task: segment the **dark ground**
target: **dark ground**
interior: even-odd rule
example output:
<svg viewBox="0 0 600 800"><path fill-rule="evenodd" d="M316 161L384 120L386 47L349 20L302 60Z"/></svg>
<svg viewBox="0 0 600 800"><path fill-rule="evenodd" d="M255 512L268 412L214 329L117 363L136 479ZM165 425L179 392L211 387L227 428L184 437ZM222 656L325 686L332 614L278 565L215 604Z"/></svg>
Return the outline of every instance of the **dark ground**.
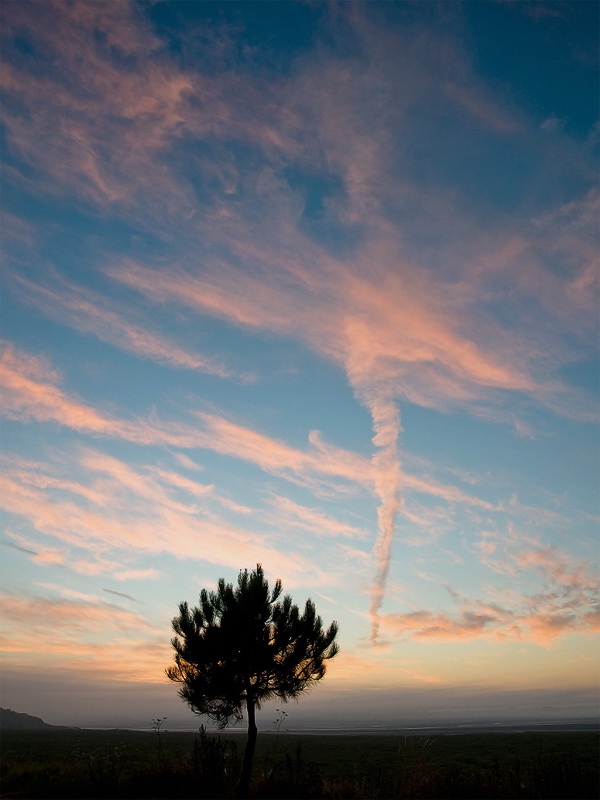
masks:
<svg viewBox="0 0 600 800"><path fill-rule="evenodd" d="M598 797L599 734L591 731L513 733L480 733L407 736L397 735L318 735L271 732L259 735L252 794L256 798L458 798L544 798L581 800ZM4 731L1 736L2 762L2 798L20 800L83 798L178 798L234 796L245 739L243 735L215 737L191 733L75 730Z"/></svg>

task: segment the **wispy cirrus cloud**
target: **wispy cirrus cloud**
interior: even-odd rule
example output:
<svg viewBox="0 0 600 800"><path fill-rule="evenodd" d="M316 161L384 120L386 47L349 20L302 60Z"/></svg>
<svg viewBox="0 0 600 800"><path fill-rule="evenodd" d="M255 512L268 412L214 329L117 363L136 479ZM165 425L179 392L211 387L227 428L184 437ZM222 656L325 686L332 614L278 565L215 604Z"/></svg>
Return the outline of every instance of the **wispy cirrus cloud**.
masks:
<svg viewBox="0 0 600 800"><path fill-rule="evenodd" d="M414 269L408 269L402 278L395 278L391 269L371 267L372 278L366 279L353 274L353 268L320 255L323 261L322 278L307 270L310 306L299 311L300 300L293 285L286 287L285 271L278 286L272 274L263 278L230 267L224 277L221 268L209 279L179 270L158 271L131 262L109 271L110 276L158 301L171 300L205 313L222 316L237 324L303 336L318 351L341 362L347 371L351 385L359 392L376 392L378 385L427 405L475 398L488 387L522 391L541 390L525 370L501 361L498 354L482 349L459 332L459 312L451 309L445 289L452 295L451 287L417 284ZM363 272L370 262L381 263L382 258L398 270L397 256L378 241L376 251L362 253L355 266L357 273Z"/></svg>
<svg viewBox="0 0 600 800"><path fill-rule="evenodd" d="M597 582L585 562L559 550L554 546L534 549L524 549L513 556L517 564L522 569L538 569L555 585L573 589L590 590L597 588Z"/></svg>
<svg viewBox="0 0 600 800"><path fill-rule="evenodd" d="M114 458L88 448L80 453L73 468L85 470L85 480L96 486L96 494L86 498L77 493L57 492L52 481L24 480L22 469L12 476L9 472L1 478L2 491L1 508L30 524L37 532L60 542L60 563L83 574L107 574L118 580L151 579L157 575L157 569L130 566L128 561L148 555L166 553L181 559L198 559L235 568L241 563L256 563L264 559L274 569L293 582L295 576L314 572L320 582L327 583L328 579L323 571L298 553L288 554L279 551L273 537L266 533L257 533L229 522L218 510L223 503L211 501L210 493L195 499L204 501L188 505L172 493L174 482L162 483L155 470L134 469ZM41 552L49 553L53 548L32 544L33 559Z"/></svg>
<svg viewBox="0 0 600 800"><path fill-rule="evenodd" d="M146 444L159 444L187 449L203 448L255 464L265 471L295 482L300 482L316 490L345 491L344 484L370 490L375 486L374 464L363 456L325 442L317 431L309 432L307 448L303 450L215 414L190 410L190 414L202 424L162 421L156 417L125 420L96 409L60 388L60 376L42 359L30 356L7 343L4 347L0 364L4 377L2 405L4 415L13 419L57 422L74 430L98 436ZM492 508L490 504L453 486L442 483L428 476L422 477L400 471L400 480L407 490L436 496L447 501ZM73 489L93 499L96 488L66 483L63 479L46 475L42 477L29 470L23 480L32 484L52 485L56 488ZM180 475L176 476L165 473L161 477L196 495L208 494L211 488ZM123 464L122 480L126 483L136 480ZM107 471L117 463L107 457L103 465ZM148 486L146 491L151 495L154 490Z"/></svg>
<svg viewBox="0 0 600 800"><path fill-rule="evenodd" d="M14 273L9 273L6 278L16 285L19 299L57 321L83 333L91 333L103 341L141 357L153 360L171 367L195 370L222 377L231 377L235 374L215 359L185 349L170 340L128 320L125 315L114 310L114 300L110 304L113 308L108 308L108 301L95 292L70 283L56 273L53 277L53 289Z"/></svg>
<svg viewBox="0 0 600 800"><path fill-rule="evenodd" d="M320 480L322 476L345 479L367 485L370 479L367 459L324 443L316 432L310 435L310 450L303 451L212 414L196 412L196 416L203 424L203 429L190 423L160 422L157 418L123 420L97 410L59 388L59 375L43 360L26 354L5 342L0 362L3 384L1 399L3 414L12 419L57 422L74 430L95 435L146 444L160 444L185 448L204 447L224 454L251 461L266 471L276 473L292 479Z"/></svg>
<svg viewBox="0 0 600 800"><path fill-rule="evenodd" d="M445 614L436 614L432 612L423 610L410 612L403 614L393 614L385 617L385 621L396 633L406 633L417 638L445 640L478 638L485 635L496 635L491 623L497 623L506 617L506 613L500 611L493 614L480 611L463 611L455 617ZM508 615L512 625L512 615Z"/></svg>
<svg viewBox="0 0 600 800"><path fill-rule="evenodd" d="M584 559L578 559L556 548L532 548L513 541L513 550L507 557L516 567L512 575L515 581L515 589L498 591L488 589L489 599L468 600L463 593L446 586L457 606L455 614L421 609L383 615L381 623L388 634L396 636L405 635L419 640L444 641L479 639L529 641L548 648L559 637L575 634L589 635L600 631L599 599L592 564ZM488 535L475 545L480 548L484 561L489 564L496 551L496 546ZM524 583L538 586L538 591L527 594L519 587ZM423 575L424 580L436 580Z"/></svg>
<svg viewBox="0 0 600 800"><path fill-rule="evenodd" d="M355 526L343 522L325 513L319 509L307 507L299 504L286 497L275 495L269 501L276 511L274 520L286 526L296 527L311 531L321 536L347 537L357 539L364 539L367 535L367 531Z"/></svg>
<svg viewBox="0 0 600 800"><path fill-rule="evenodd" d="M45 598L45 602L41 602L41 598L36 598L40 607L36 620L32 622L37 629L55 630L61 629L66 633L70 627L69 638L75 638L75 634L84 631L90 633L94 622L103 627L108 626L124 629L153 630L148 622L140 615L93 597L79 594L60 597L52 596L57 588L59 594L66 594L58 587L49 586L50 595ZM27 618L27 613L32 607L35 601L5 593L2 597L2 609L6 619L18 624L23 624ZM59 625L59 619L64 621Z"/></svg>
<svg viewBox="0 0 600 800"><path fill-rule="evenodd" d="M458 614L437 613L424 610L398 614L386 614L381 616L381 626L388 633L395 635L405 635L419 640L432 641L465 641L477 639L529 641L544 647L550 646L554 640L562 636L578 634L590 635L600 631L600 615L595 609L565 608L562 603L544 598L524 598L523 607L519 610L474 603L467 608L459 609ZM536 610L528 610L527 605L537 606Z"/></svg>
<svg viewBox="0 0 600 800"><path fill-rule="evenodd" d="M4 415L14 419L35 419L39 421L56 421L74 428L100 434L109 432L113 427L113 423L91 408L69 397L55 385L58 380L58 376L43 359L28 355L16 349L9 343L4 343L2 348L0 366L2 377L2 391L1 400Z"/></svg>
<svg viewBox="0 0 600 800"><path fill-rule="evenodd" d="M40 651L44 652L53 668L72 668L74 663L91 674L96 673L110 679L137 681L157 681L169 658L168 645L160 629L152 626L142 613L135 613L95 596L66 597L56 588L49 586L44 593L13 594L3 593L0 597L0 611L4 619L5 631L0 640L0 646L7 665L17 662L25 668L33 667ZM23 633L26 628L30 635Z"/></svg>
<svg viewBox="0 0 600 800"><path fill-rule="evenodd" d="M169 56L164 42L152 34L135 3L124 2L118 10L109 4L91 10L86 3L56 3L33 15L28 3L5 14L4 30L7 40L18 31L25 32L41 52L55 54L55 70L41 69L37 58L23 59L16 48L3 71L3 84L8 96L27 105L33 121L47 128L46 148L39 149L35 129L25 123L12 102L4 108L4 119L13 147L40 171L37 189L56 194L66 185L86 201L103 208L117 206L139 221L162 223L165 211L184 221L197 213L198 198L184 176L165 167L163 154L188 136L257 140L265 150L278 152L289 138L282 131L276 107L261 102L269 84L254 86L233 71L199 73L181 68ZM204 176L228 187L233 179L213 159L195 160L194 165ZM131 68L123 69L123 62L129 58ZM71 32L67 38L60 34L66 28ZM19 175L20 182L27 181L26 175ZM51 91L53 103L46 102Z"/></svg>

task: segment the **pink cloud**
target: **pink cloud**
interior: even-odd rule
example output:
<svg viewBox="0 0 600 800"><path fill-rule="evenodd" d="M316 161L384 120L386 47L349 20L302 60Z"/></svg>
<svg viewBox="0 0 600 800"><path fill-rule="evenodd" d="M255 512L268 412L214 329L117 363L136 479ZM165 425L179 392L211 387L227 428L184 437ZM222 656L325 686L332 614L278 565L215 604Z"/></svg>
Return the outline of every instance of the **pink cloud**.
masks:
<svg viewBox="0 0 600 800"><path fill-rule="evenodd" d="M97 601L91 597L59 599L48 597L43 601L38 598L38 612L34 619L30 618L27 624L27 617L34 603L30 600L6 594L0 598L0 604L5 619L18 625L29 624L35 630L68 630L69 639L74 638L75 633L89 633L95 624L104 628L108 627L124 630L149 630L152 629L143 617L110 604Z"/></svg>
<svg viewBox="0 0 600 800"><path fill-rule="evenodd" d="M279 551L268 535L255 533L227 522L210 507L198 506L192 513L169 496L167 489L156 483L156 477L138 472L116 460L88 452L81 463L93 475L99 471L107 475L104 491L107 497L97 505L84 505L54 495L50 485L45 490L30 486L8 476L0 477L0 507L28 522L40 533L57 539L69 548L64 557L64 564L83 574L111 574L118 579L143 578L145 573L124 565L121 558L148 554L168 553L182 559L200 559L238 569L242 565L263 561L278 574L294 583L301 575L312 574L325 585L329 579L323 571L299 554L286 554ZM93 555L93 560L78 555L82 550Z"/></svg>
<svg viewBox="0 0 600 800"><path fill-rule="evenodd" d="M482 637L493 630L491 623L497 622L497 617L493 615L464 611L456 619L444 614L437 614L427 611L416 611L403 614L395 614L385 615L384 624L389 626L398 633L409 633L416 638L433 639L442 641L460 639L465 640Z"/></svg>
<svg viewBox="0 0 600 800"><path fill-rule="evenodd" d="M117 459L97 451L87 449L82 452L79 460L83 467L93 473L106 474L110 481L110 485L105 492L108 500L115 484L120 486L125 491L133 494L146 501L151 500L165 507L187 514L195 513L196 508L176 501L171 497L161 484L150 476L136 470L127 464Z"/></svg>
<svg viewBox="0 0 600 800"><path fill-rule="evenodd" d="M448 308L448 297L443 298L444 286L420 285L406 272L401 279L391 278L392 270L378 269L369 281L352 274L353 266L343 266L328 259L320 273L305 270L306 283L299 295L294 285L285 287L285 272L278 287L275 275L251 276L221 263L214 265L215 273L209 279L176 270L158 271L130 263L109 271L112 277L156 300L168 298L202 312L224 317L238 325L269 329L305 338L317 352L342 363L353 386L359 394L366 387L377 393L382 386L428 405L438 406L442 398L447 401L474 399L487 387L531 391L537 386L523 369L501 362L495 354L484 350L457 332L459 314ZM391 265L397 258L389 245L383 253L379 242L376 253L365 252L359 259L366 263L383 258ZM306 287L310 287L310 297L305 297Z"/></svg>
<svg viewBox="0 0 600 800"><path fill-rule="evenodd" d="M168 56L163 42L154 37L133 3L123 3L119 12L103 7L90 14L84 3L54 3L34 15L17 7L5 15L7 31L24 31L40 50L53 55L57 69L51 73L24 72L7 62L3 75L4 90L25 105L32 124L26 124L21 115L5 107L4 121L12 146L43 171L43 178L37 185L52 193L68 189L103 207L115 203L140 220L162 222L165 211L184 221L196 212L196 198L188 186L172 174L161 159L162 152L185 136L248 139L261 144L268 153L297 146L282 130L283 113L276 103L264 103L264 92L269 92L269 85L254 86L232 71L201 75L183 70ZM210 177L224 183L224 194L231 192L236 173L208 160L201 168ZM38 146L36 133L42 125L46 132L44 149ZM126 70L113 52L131 60L132 67ZM94 31L102 32L105 42L97 41Z"/></svg>
<svg viewBox="0 0 600 800"><path fill-rule="evenodd" d="M338 546L343 553L350 559L356 562L362 563L364 564L371 561L371 557L370 553L364 551L348 545L339 541Z"/></svg>
<svg viewBox="0 0 600 800"><path fill-rule="evenodd" d="M105 494L95 488L90 487L73 480L67 480L48 474L48 468L34 469L29 468L21 469L15 469L10 462L10 458L5 458L8 468L10 468L12 473L21 483L43 489L55 489L62 490L70 494L75 494L97 504L105 501L108 499Z"/></svg>
<svg viewBox="0 0 600 800"><path fill-rule="evenodd" d="M54 383L59 376L49 369L44 361L18 351L9 344L4 344L0 356L0 372L2 387L1 401L5 415L17 419L59 422L73 428L99 434L108 434L115 425L93 409L68 397Z"/></svg>
<svg viewBox="0 0 600 800"><path fill-rule="evenodd" d="M313 481L318 487L323 478L342 479L368 487L371 480L370 464L368 460L354 453L323 443L317 433L313 432L309 437L310 448L301 451L282 442L213 414L197 412L197 416L202 422L206 432L205 436L209 447L218 452L246 460L256 464L266 471L294 480L306 481L310 486ZM325 486L337 488L328 481Z"/></svg>
<svg viewBox="0 0 600 800"><path fill-rule="evenodd" d="M203 468L187 455L183 453L173 453L173 457L178 464L182 467L186 469L190 469L194 471L201 471Z"/></svg>
<svg viewBox="0 0 600 800"><path fill-rule="evenodd" d="M322 443L318 436L313 436L312 451L302 451L217 416L198 412L198 416L204 424L204 430L199 430L197 426L142 420L127 421L109 417L68 395L51 382L58 378L42 361L20 353L8 344L3 350L0 368L3 379L2 403L5 416L24 421L32 419L43 422L55 421L81 432L138 442L144 444L164 444L182 447L205 447L222 453L254 462L266 471L280 473L292 478L306 474L308 480L311 476L325 476L350 480L369 485L369 462L358 456ZM108 469L108 457L104 465Z"/></svg>
<svg viewBox="0 0 600 800"><path fill-rule="evenodd" d="M123 315L105 307L106 302L97 293L72 285L55 274L54 283L59 283L60 291L54 291L15 274L10 276L17 288L20 299L58 321L84 333L92 333L102 340L144 358L148 358L173 367L195 370L224 377L231 377L233 373L213 359L184 349L169 340L127 320Z"/></svg>
<svg viewBox="0 0 600 800"><path fill-rule="evenodd" d="M540 569L555 585L563 587L579 587L585 589L593 589L597 587L597 579L590 573L588 565L583 561L577 562L573 557L559 551L553 547L523 550L513 557L521 569Z"/></svg>
<svg viewBox="0 0 600 800"><path fill-rule="evenodd" d="M401 483L404 488L438 497L452 503L454 502L463 503L473 506L478 506L490 510L496 510L494 505L472 495L467 494L457 487L441 483L429 477L425 478L420 478L401 470L402 478Z"/></svg>
<svg viewBox="0 0 600 800"><path fill-rule="evenodd" d="M56 565L65 564L65 555L63 551L57 548L48 548L36 554L33 558L35 562Z"/></svg>
<svg viewBox="0 0 600 800"><path fill-rule="evenodd" d="M108 416L69 395L57 386L58 376L46 363L5 345L0 364L4 378L3 409L5 415L19 420L55 421L81 432L147 444L163 444L184 447L202 447L255 463L263 469L293 480L300 480L317 485L328 480L328 486L335 488L331 481L342 480L368 488L374 486L374 465L362 456L324 442L317 431L309 434L309 448L301 450L213 414L196 412L204 427L153 420L124 420ZM463 493L455 487L445 486L434 481L404 475L403 480L408 488L442 497L446 500L487 505L479 500ZM65 483L59 486L56 478L29 472L22 479L36 483L43 481L52 482L55 487L87 494L89 500L96 489ZM197 494L201 486L180 475L177 479L180 489L187 480L187 487ZM105 471L118 465L107 457L103 461ZM135 480L134 476L123 473L123 481Z"/></svg>
<svg viewBox="0 0 600 800"><path fill-rule="evenodd" d="M456 641L482 638L500 641L529 641L544 647L550 647L554 640L562 636L576 634L591 635L599 630L600 618L595 608L597 602L591 591L574 596L567 590L554 587L549 592L532 595L524 595L518 592L506 590L499 592L504 605L491 602L464 600L458 592L451 592L459 606L456 614L417 610L405 613L394 613L381 615L380 623L385 631L396 636L406 636L427 641Z"/></svg>
<svg viewBox="0 0 600 800"><path fill-rule="evenodd" d="M116 267L107 268L107 275L157 301L170 300L215 316L226 318L238 325L271 329L285 332L292 331L297 324L300 306L290 293L265 280L258 279L221 261L214 262L215 277L194 274L172 267L167 271L146 268L129 260Z"/></svg>
<svg viewBox="0 0 600 800"><path fill-rule="evenodd" d="M177 473L161 469L153 466L149 471L155 472L158 478L164 482L173 486L184 490L194 496L202 498L214 494L215 489L214 485L201 484Z"/></svg>
<svg viewBox="0 0 600 800"><path fill-rule="evenodd" d="M132 681L159 679L170 658L169 645L163 631L152 627L143 616L121 608L115 604L93 597L59 597L51 587L44 596L34 595L19 596L7 594L0 596L0 604L5 626L5 634L0 639L0 650L4 653L5 664L10 664L16 657L21 668L40 667L56 669L78 667L79 671L83 671L108 678Z"/></svg>
<svg viewBox="0 0 600 800"><path fill-rule="evenodd" d="M203 446L208 443L207 436L192 426L175 423L164 424L157 420L146 420L140 419L124 420L111 417L87 405L60 389L56 384L59 378L43 360L26 354L5 342L0 353L0 375L2 386L0 399L4 416L22 421L56 422L83 433L120 439L145 444L158 444L182 447Z"/></svg>
<svg viewBox="0 0 600 800"><path fill-rule="evenodd" d="M282 527L289 526L302 528L313 532L320 536L337 536L363 539L367 533L359 528L342 522L318 509L306 507L298 504L288 498L277 495L270 500L276 511L275 518Z"/></svg>
<svg viewBox="0 0 600 800"><path fill-rule="evenodd" d="M139 166L140 156L152 146L155 150L182 117L178 111L181 95L188 83L175 75L170 79L163 77L160 67L149 61L158 43L142 26L132 4L122 3L117 14L107 5L90 14L86 3L58 3L43 8L35 16L17 7L5 16L7 27L24 30L45 51L55 53L58 75L24 74L9 64L3 74L5 90L18 95L29 103L34 121L47 129L46 149L36 147L35 124L29 129L18 116L7 112L5 121L14 144L34 163L40 164L59 183L69 183L75 190L99 203L129 201L139 180L128 184L126 174ZM123 72L110 57L110 49L94 42L93 29L101 31L118 50L136 58L140 65L148 66L153 75L150 80L143 79L144 68L137 72ZM108 100L115 135L121 121L119 134L114 137L112 159L103 159L101 125L94 130L93 121L106 116ZM122 124L123 120L145 116L148 124L145 132ZM77 74L89 89L82 93L76 83L60 80L70 74Z"/></svg>

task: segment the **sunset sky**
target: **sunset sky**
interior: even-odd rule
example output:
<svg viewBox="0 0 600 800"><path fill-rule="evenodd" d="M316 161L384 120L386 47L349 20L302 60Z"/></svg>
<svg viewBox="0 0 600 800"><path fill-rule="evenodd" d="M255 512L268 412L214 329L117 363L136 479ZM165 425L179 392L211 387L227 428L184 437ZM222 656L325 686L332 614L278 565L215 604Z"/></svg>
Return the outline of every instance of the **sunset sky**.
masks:
<svg viewBox="0 0 600 800"><path fill-rule="evenodd" d="M465 717L583 717L592 714L598 675L598 209L598 4L594 2L235 2L3 0L2 7L2 240L4 252L2 322L2 705L60 724L144 726L159 715L175 725L197 724L163 673L171 658L170 623L178 604L258 563L301 604L311 596L324 622L339 621L341 652L318 689L288 710L287 725L389 724ZM258 724L269 729L274 712L267 706Z"/></svg>

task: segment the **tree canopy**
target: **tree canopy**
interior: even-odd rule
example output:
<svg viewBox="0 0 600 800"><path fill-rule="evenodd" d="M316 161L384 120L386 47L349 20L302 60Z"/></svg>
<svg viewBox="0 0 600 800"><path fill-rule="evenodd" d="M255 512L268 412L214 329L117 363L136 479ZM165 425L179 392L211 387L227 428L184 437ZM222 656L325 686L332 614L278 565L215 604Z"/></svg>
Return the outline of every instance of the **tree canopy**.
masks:
<svg viewBox="0 0 600 800"><path fill-rule="evenodd" d="M335 639L339 628L334 621L325 631L313 603L309 598L302 614L289 595L282 596L282 583L278 579L271 590L259 563L253 572L240 571L236 587L220 578L216 591L201 590L198 606L190 608L186 601L179 604L179 614L171 622L176 635L171 641L175 651L174 662L165 672L171 680L181 684L179 694L198 715L207 716L223 728L232 721L242 719L245 709L248 719L248 736L241 782L241 790L247 792L256 737L255 710L265 701L276 697L285 700L296 698L325 676L327 661L339 653Z"/></svg>

